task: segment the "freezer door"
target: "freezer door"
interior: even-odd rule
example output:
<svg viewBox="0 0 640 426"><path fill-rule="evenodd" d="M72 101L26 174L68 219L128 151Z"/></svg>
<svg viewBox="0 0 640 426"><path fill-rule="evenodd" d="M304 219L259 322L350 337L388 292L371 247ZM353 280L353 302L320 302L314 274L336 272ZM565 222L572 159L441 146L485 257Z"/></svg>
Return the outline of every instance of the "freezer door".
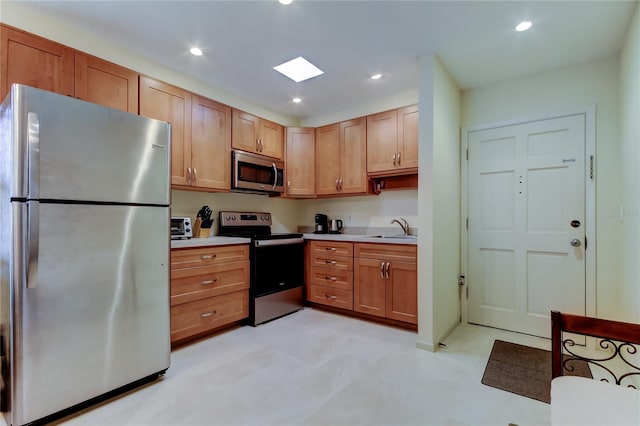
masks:
<svg viewBox="0 0 640 426"><path fill-rule="evenodd" d="M26 175L28 180L28 199L44 199L168 205L170 190L170 128L168 123L142 117L27 86L14 85L12 96L14 103L14 143L18 145L14 151L27 157L14 166L28 169L15 172L16 177Z"/></svg>
<svg viewBox="0 0 640 426"><path fill-rule="evenodd" d="M20 361L15 364L13 415L14 423L28 423L168 368L170 352L169 305L169 207L61 204L30 203L22 216L27 218L26 252L37 253L37 262L30 261L29 282L15 283L16 307L15 342ZM37 213L39 220L31 220Z"/></svg>

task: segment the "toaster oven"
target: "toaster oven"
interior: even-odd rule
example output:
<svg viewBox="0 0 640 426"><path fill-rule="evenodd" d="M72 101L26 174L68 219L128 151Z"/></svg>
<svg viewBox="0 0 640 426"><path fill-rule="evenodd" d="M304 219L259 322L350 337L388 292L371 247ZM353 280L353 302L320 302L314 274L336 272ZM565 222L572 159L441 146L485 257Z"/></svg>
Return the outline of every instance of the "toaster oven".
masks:
<svg viewBox="0 0 640 426"><path fill-rule="evenodd" d="M188 239L192 238L192 230L191 221L190 217L171 217L171 239Z"/></svg>

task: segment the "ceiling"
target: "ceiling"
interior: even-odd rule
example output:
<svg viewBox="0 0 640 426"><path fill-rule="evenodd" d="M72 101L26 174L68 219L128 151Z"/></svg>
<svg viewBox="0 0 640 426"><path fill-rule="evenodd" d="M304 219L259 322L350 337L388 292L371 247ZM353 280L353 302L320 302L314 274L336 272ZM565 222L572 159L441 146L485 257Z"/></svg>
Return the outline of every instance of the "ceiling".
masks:
<svg viewBox="0 0 640 426"><path fill-rule="evenodd" d="M527 74L610 56L619 52L637 1L357 1L295 0L287 7L274 0L248 1L62 1L50 0L21 3L104 38L127 50L279 113L301 118L319 116L416 89L418 85L418 57L434 52L462 90ZM296 84L271 68L300 54L325 71L324 75ZM523 19L534 22L530 30L520 33L513 28ZM203 57L193 57L187 50L196 44L205 52ZM367 78L377 72L384 74L380 80L374 81ZM293 104L292 97L301 97L302 103Z"/></svg>

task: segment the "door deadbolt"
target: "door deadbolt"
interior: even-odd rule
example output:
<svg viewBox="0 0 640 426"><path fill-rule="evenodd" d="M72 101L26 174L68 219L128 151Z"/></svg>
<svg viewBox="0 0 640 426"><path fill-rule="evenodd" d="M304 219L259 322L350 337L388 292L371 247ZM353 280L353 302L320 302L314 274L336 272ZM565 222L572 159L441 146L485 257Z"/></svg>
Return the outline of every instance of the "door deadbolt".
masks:
<svg viewBox="0 0 640 426"><path fill-rule="evenodd" d="M572 239L570 244L574 247L579 247L581 244L581 240L577 239Z"/></svg>
<svg viewBox="0 0 640 426"><path fill-rule="evenodd" d="M581 226L581 222L578 220L572 220L570 223L570 224L573 228L577 228Z"/></svg>

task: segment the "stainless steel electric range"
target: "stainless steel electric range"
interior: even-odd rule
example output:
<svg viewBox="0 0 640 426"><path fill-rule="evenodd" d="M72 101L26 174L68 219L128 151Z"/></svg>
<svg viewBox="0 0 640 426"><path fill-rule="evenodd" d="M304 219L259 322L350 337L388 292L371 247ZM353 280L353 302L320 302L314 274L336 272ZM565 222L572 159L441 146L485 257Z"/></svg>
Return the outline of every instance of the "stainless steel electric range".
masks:
<svg viewBox="0 0 640 426"><path fill-rule="evenodd" d="M304 262L304 240L301 233L271 234L272 217L270 213L260 212L243 212L219 211L219 235L227 236L251 237L250 260L251 264L250 305L250 323L255 326L299 310L303 308Z"/></svg>

